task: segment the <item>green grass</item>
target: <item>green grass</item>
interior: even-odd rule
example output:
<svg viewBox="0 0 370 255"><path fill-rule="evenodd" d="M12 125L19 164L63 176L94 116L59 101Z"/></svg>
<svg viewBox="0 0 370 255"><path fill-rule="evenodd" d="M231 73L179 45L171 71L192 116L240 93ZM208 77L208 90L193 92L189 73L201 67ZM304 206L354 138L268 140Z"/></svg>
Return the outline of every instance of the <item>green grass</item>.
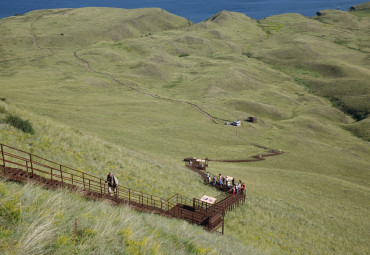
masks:
<svg viewBox="0 0 370 255"><path fill-rule="evenodd" d="M0 137L2 142L102 177L112 169L124 185L166 198L177 192L190 198L219 193L203 184L198 175L187 170L183 165L183 158L191 156L215 159L243 159L266 152L252 145L256 143L287 152L280 156L268 158L262 162L231 164L211 162L209 169L212 174L230 175L247 183L247 203L226 216L226 232L224 242L232 238L240 245L257 247L259 251L275 254L336 254L351 253L366 254L369 249L369 227L370 147L367 141L369 127L367 119L357 122L332 104L326 97L339 98L343 104L362 113L369 109L369 54L366 16L360 20L349 12L323 11L324 15L311 19L295 14L279 15L256 21L240 13L222 12L201 23L190 26L186 20L159 10L128 10L97 8L39 11L0 20L0 72L1 96L8 102L0 102ZM26 134L5 123L7 114L14 114L30 121L35 130L35 135ZM161 238L170 242L181 240L175 232L176 226L166 220L168 231L161 232ZM245 123L239 128L223 125L226 120L245 119L256 115L257 123ZM181 101L194 103L217 118L217 125L210 122L207 116ZM188 240L181 249L185 253L195 252L199 246ZM95 231L81 232L93 240L99 235L98 229L87 227ZM78 56L88 61L92 69L100 73L90 72L83 62L74 57L75 50ZM36 35L37 44L41 49L34 47L32 35ZM142 93L157 95L162 99L147 96ZM268 39L263 28L271 30ZM118 84L103 72L114 76ZM149 216L161 221L159 216ZM178 57L185 52L188 56Z"/></svg>

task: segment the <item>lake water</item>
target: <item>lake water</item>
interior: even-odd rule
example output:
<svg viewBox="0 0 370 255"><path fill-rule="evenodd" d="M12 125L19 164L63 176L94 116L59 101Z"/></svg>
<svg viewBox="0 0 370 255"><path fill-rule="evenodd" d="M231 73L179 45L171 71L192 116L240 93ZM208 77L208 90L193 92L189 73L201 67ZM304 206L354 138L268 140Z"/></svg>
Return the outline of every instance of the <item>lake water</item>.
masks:
<svg viewBox="0 0 370 255"><path fill-rule="evenodd" d="M0 18L2 18L16 14L22 14L33 10L42 9L68 8L89 7L114 7L130 9L149 7L159 7L172 13L186 18L196 23L200 22L217 13L223 10L242 12L252 18L259 19L272 15L291 12L300 13L306 16L314 16L317 11L327 9L335 9L339 7L342 10L346 10L351 6L365 2L366 1L346 0L185 0L181 1L177 0L0 0Z"/></svg>

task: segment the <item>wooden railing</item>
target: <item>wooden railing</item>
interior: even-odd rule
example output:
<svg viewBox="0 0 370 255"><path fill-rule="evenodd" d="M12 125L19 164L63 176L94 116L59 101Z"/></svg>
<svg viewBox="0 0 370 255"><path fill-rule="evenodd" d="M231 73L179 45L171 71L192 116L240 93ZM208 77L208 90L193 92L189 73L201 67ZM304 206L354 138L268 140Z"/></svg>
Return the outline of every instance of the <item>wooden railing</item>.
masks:
<svg viewBox="0 0 370 255"><path fill-rule="evenodd" d="M176 194L166 200L160 197L127 188L128 187L118 186L114 195L110 195L108 191L108 185L104 179L83 172L57 163L27 152L0 143L0 153L1 157L0 162L1 170L6 177L8 169L12 169L13 173L22 170L25 176L22 176L23 181L30 179L39 181L50 187L61 186L84 191L88 196L106 198L113 200L119 203L129 204L140 210L145 210L179 218L204 226L207 230L214 231L215 227L223 226L223 216L226 211L245 200L245 195L237 195L233 196L226 192L217 197L217 202L212 205L195 198L191 200L180 195ZM203 179L205 179L205 173L199 171Z"/></svg>
<svg viewBox="0 0 370 255"><path fill-rule="evenodd" d="M0 165L4 166L3 170L5 174L5 167L9 167L21 169L27 172L27 178L32 178L36 175L47 179L51 181L55 180L62 184L62 186L71 186L84 191L91 192L102 197L109 197L108 186L104 179L83 172L57 163L38 156L0 143L1 157ZM174 206L174 204L160 197L148 194L121 186L118 186L115 194L113 198L119 201L134 205L166 212Z"/></svg>

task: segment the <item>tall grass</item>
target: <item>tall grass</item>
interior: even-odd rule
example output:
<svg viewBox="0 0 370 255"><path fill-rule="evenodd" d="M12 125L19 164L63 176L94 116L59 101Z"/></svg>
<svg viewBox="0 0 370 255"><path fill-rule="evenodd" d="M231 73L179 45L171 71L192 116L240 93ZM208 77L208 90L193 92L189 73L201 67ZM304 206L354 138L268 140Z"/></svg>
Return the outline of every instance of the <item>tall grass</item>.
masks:
<svg viewBox="0 0 370 255"><path fill-rule="evenodd" d="M12 199L15 206L21 209L20 218L15 222L8 221L0 230L0 249L2 254L87 254L200 254L263 254L255 249L243 245L232 238L209 233L195 226L182 221L144 213L138 213L125 206L116 207L103 202L86 201L76 194L72 194L64 190L52 191L28 184L26 185L0 181L0 203ZM4 216L0 215L0 220Z"/></svg>

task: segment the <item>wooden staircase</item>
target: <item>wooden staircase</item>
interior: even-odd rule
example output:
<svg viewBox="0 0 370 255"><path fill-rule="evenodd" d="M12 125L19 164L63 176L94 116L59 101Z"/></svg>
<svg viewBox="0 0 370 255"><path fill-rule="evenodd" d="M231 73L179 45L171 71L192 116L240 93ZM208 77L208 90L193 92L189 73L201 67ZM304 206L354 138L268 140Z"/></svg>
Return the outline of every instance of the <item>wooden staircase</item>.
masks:
<svg viewBox="0 0 370 255"><path fill-rule="evenodd" d="M122 186L117 187L117 195L111 196L108 192L108 186L103 179L59 164L24 151L2 144L0 144L0 175L7 179L20 182L33 182L50 189L66 188L73 191L80 191L84 196L95 200L106 199L117 205L129 205L135 210L159 214L164 216L182 219L201 226L207 230L212 232L222 227L222 234L224 231L224 216L226 212L231 210L245 201L245 195L237 195L233 196L228 193L223 194L222 199L219 199L216 204L211 205L195 198L191 200L180 195L176 194L166 200L157 196L130 189Z"/></svg>

